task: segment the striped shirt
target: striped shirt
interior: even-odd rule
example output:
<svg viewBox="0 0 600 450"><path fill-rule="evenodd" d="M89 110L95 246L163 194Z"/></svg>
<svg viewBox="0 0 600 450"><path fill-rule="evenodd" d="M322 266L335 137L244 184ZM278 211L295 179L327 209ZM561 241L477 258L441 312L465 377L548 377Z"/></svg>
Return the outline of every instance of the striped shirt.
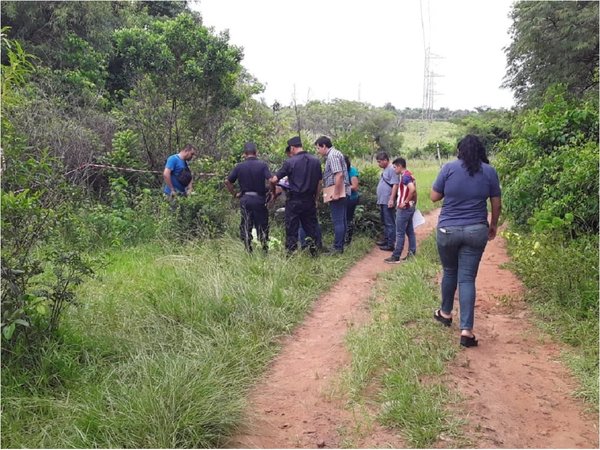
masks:
<svg viewBox="0 0 600 450"><path fill-rule="evenodd" d="M410 201L414 201L416 204L416 181L414 177L410 171L406 170L400 177L400 183L399 181L397 205L399 209L405 202ZM409 190L408 185L412 182L415 186L415 192L413 196L409 199ZM407 203L406 207L410 206Z"/></svg>
<svg viewBox="0 0 600 450"><path fill-rule="evenodd" d="M342 153L333 147L331 147L327 152L325 162L325 167L323 179L324 187L328 187L335 184L335 174L343 171L344 177L344 183L346 196L350 196L351 192L350 185L350 180L344 157Z"/></svg>

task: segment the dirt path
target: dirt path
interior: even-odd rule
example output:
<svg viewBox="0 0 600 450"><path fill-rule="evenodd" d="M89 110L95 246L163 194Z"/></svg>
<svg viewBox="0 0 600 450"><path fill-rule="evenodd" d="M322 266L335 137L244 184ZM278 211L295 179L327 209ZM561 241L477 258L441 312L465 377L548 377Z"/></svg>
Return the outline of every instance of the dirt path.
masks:
<svg viewBox="0 0 600 450"><path fill-rule="evenodd" d="M576 386L566 368L559 362L560 346L546 338L529 323L529 313L522 301L522 284L511 272L499 267L508 261L504 239L498 238L488 243L477 278L477 299L474 331L480 342L478 347L462 351L449 368L448 382L463 395L466 401L455 414L467 420L466 432L477 448L598 448L598 414L583 413L585 406L571 395ZM439 442L438 447L445 447L444 442ZM452 324L457 336L460 332Z"/></svg>
<svg viewBox="0 0 600 450"><path fill-rule="evenodd" d="M463 393L466 402L455 413L468 420L465 432L472 440L475 447L522 447L553 448L598 447L597 417L582 415L582 405L571 398L570 393L574 387L565 369L557 362L559 349L556 345L539 341L539 334L527 322L527 314L522 304L513 303L509 312L501 303L509 298L519 298L522 289L519 281L508 271L498 267L507 260L503 241L498 238L490 243L484 255L478 278L478 304L476 310L476 331L481 347L463 350L449 369L448 384ZM241 448L312 448L341 446L340 429L353 429L356 422L339 397L331 394L332 383L351 359L344 345L344 338L349 327L369 321L367 303L378 274L396 267L382 262L388 253L375 249L351 268L343 278L317 301L308 317L284 343L283 348L263 379L251 392L244 431L229 442L228 447ZM393 432L375 424L369 434L354 444L362 448L404 448L403 440ZM416 230L418 241L429 235L437 223L437 211L427 216L427 223ZM449 446L447 440L439 440L437 447ZM453 326L457 340L459 331Z"/></svg>

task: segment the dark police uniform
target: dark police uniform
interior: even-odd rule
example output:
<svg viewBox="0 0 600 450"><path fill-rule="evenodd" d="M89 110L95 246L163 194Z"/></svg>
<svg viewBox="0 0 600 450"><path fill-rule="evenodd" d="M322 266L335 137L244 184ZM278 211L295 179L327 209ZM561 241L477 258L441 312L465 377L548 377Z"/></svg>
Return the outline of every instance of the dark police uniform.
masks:
<svg viewBox="0 0 600 450"><path fill-rule="evenodd" d="M271 174L266 163L260 160L255 156L250 156L244 161L236 165L227 178L229 182L233 183L237 180L239 184L241 193L240 201L241 213L240 236L248 251L252 251L251 240L252 242L252 227L256 228L258 237L262 244L264 250L266 251L268 247L268 233L269 229L268 220L268 211L266 205L266 196L267 190L265 186L265 180L271 179Z"/></svg>
<svg viewBox="0 0 600 450"><path fill-rule="evenodd" d="M311 240L310 248L312 253L316 253L317 231L318 223L316 205L316 197L318 186L322 178L321 163L317 157L302 151L284 162L283 166L276 174L277 178L281 179L287 175L289 186L285 211L286 245L287 252L292 252L297 248L298 238L298 231L300 223ZM293 138L288 141L288 145L301 146L300 138Z"/></svg>

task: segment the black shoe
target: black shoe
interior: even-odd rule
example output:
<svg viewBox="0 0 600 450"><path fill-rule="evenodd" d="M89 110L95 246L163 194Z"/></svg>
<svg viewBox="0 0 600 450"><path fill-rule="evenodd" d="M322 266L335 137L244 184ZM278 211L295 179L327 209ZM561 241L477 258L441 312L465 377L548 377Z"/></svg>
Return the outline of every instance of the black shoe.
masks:
<svg viewBox="0 0 600 450"><path fill-rule="evenodd" d="M478 346L478 342L474 335L471 337L461 335L460 340L460 345L464 347L473 347Z"/></svg>
<svg viewBox="0 0 600 450"><path fill-rule="evenodd" d="M397 264L401 263L400 258L392 255L393 256L387 257L389 258L384 259L384 262L390 264Z"/></svg>
<svg viewBox="0 0 600 450"><path fill-rule="evenodd" d="M410 253L406 253L408 254L400 259L402 259L402 261L407 261L405 260L411 259L415 257L415 253L409 252Z"/></svg>
<svg viewBox="0 0 600 450"><path fill-rule="evenodd" d="M384 246L388 243L384 240L378 240L377 242L376 240L376 245L380 246Z"/></svg>
<svg viewBox="0 0 600 450"><path fill-rule="evenodd" d="M441 315L441 311L439 309L434 312L434 318L445 326L450 327L452 323L452 318L447 318Z"/></svg>
<svg viewBox="0 0 600 450"><path fill-rule="evenodd" d="M379 249L383 251L394 251L394 247L392 246L380 246Z"/></svg>
<svg viewBox="0 0 600 450"><path fill-rule="evenodd" d="M322 254L326 256L332 256L339 255L343 254L343 250L337 249L331 249L329 250L322 253Z"/></svg>

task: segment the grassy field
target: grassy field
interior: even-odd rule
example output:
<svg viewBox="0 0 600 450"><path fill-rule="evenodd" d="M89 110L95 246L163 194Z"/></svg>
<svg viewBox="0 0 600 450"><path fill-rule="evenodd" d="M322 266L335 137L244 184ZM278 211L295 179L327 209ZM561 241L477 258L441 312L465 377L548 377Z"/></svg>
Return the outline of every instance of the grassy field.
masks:
<svg viewBox="0 0 600 450"><path fill-rule="evenodd" d="M267 256L246 254L240 241L225 238L184 246L150 244L110 254L110 267L82 288L80 307L72 308L61 329L61 340L44 346L29 370L8 366L2 370L2 447L106 448L187 448L220 446L238 422L248 389L277 351L280 337L290 332L303 317L312 302L373 245L368 238L358 238L342 257L314 259L302 254L289 258L281 251L274 251Z"/></svg>

